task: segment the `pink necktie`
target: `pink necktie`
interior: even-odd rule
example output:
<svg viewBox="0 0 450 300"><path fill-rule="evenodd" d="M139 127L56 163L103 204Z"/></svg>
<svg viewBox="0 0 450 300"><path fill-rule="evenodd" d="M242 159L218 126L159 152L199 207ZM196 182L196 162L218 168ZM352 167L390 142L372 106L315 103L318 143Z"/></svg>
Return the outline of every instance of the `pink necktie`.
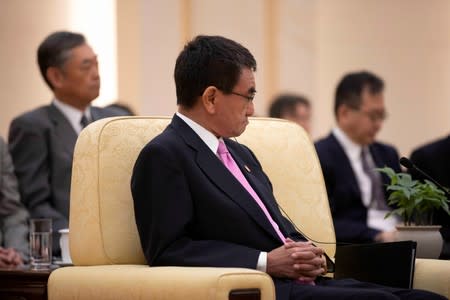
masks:
<svg viewBox="0 0 450 300"><path fill-rule="evenodd" d="M218 153L219 157L227 168L248 192L253 198L262 210L273 227L279 237L284 244L285 242L285 238L276 222L272 218L270 214L264 204L248 182L247 180L229 152L223 140L219 140ZM314 281L304 281L299 279L296 281L300 284L315 285Z"/></svg>
<svg viewBox="0 0 450 300"><path fill-rule="evenodd" d="M220 158L224 164L227 168L241 184L248 192L253 198L262 210L273 227L279 237L284 244L285 238L276 222L272 218L270 214L264 204L248 182L247 180L229 152L223 140L219 140L218 153Z"/></svg>

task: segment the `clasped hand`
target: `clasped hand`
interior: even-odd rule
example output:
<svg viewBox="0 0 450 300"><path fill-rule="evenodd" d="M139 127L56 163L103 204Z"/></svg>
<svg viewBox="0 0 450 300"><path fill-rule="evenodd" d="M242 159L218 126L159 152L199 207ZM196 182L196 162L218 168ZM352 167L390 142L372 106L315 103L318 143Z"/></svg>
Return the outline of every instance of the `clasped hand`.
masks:
<svg viewBox="0 0 450 300"><path fill-rule="evenodd" d="M291 239L287 238L284 245L271 251L267 255L267 273L275 277L298 279L304 281L314 281L318 275L326 274L326 261L323 249L315 246L310 242L296 242Z"/></svg>
<svg viewBox="0 0 450 300"><path fill-rule="evenodd" d="M6 248L0 247L0 268L14 268L22 264L24 264L20 255L15 249L11 248Z"/></svg>

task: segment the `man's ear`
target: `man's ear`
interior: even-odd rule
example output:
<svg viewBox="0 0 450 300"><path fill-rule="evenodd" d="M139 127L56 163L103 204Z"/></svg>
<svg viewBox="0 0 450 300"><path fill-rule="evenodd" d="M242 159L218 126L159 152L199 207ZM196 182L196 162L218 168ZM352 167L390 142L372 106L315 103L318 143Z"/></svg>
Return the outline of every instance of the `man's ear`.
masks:
<svg viewBox="0 0 450 300"><path fill-rule="evenodd" d="M58 88L62 86L64 76L63 76L62 72L59 68L53 67L48 67L46 71L46 77L53 87L54 88Z"/></svg>
<svg viewBox="0 0 450 300"><path fill-rule="evenodd" d="M350 122L351 123L353 112L354 114L355 109L345 104L343 104L338 107L336 116L336 120L340 125L345 126Z"/></svg>
<svg viewBox="0 0 450 300"><path fill-rule="evenodd" d="M338 120L346 119L349 114L350 113L352 109L348 106L345 104L343 104L338 107L336 116Z"/></svg>
<svg viewBox="0 0 450 300"><path fill-rule="evenodd" d="M214 114L216 110L216 106L218 89L216 87L212 86L208 86L204 91L201 97L202 104L206 111L211 114Z"/></svg>

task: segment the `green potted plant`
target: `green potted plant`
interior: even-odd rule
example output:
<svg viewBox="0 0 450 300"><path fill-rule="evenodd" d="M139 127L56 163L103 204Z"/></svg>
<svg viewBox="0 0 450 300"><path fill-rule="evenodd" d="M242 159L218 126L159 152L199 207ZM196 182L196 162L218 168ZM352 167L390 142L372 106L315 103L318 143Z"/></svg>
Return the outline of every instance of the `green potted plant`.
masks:
<svg viewBox="0 0 450 300"><path fill-rule="evenodd" d="M415 240L418 242L417 257L436 258L439 256L442 246L442 238L439 232L440 226L433 226L433 215L434 211L441 209L450 215L449 207L445 193L432 182L427 180L421 181L412 179L411 175L406 173L397 173L389 167L376 169L380 172L385 174L389 177L390 183L385 187L390 193L388 197L388 204L394 209L386 214L386 219L392 215L398 215L402 220L404 225L397 225L397 240Z"/></svg>
<svg viewBox="0 0 450 300"><path fill-rule="evenodd" d="M414 225L432 225L433 212L438 209L443 209L446 213L450 215L449 207L447 201L444 191L440 189L433 183L427 180L421 181L412 179L411 175L406 173L397 173L388 167L378 169L380 172L385 174L389 177L390 181L386 188L390 193L388 199L388 204L396 208L386 215L386 218L394 214L400 216L405 226Z"/></svg>

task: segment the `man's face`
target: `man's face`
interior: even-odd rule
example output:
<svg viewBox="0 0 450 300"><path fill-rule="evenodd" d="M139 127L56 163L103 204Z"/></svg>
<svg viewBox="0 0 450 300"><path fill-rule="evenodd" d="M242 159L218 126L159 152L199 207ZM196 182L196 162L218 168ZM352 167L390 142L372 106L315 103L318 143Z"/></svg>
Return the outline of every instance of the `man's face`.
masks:
<svg viewBox="0 0 450 300"><path fill-rule="evenodd" d="M384 98L382 93L371 94L366 87L363 91L361 96L362 100L361 106L357 109L346 107L348 106L341 107L338 118L338 122L340 126L353 141L358 144L364 146L374 142L377 134L381 128L383 122L386 116L386 112L384 104Z"/></svg>
<svg viewBox="0 0 450 300"><path fill-rule="evenodd" d="M281 117L288 120L289 120L298 124L304 128L307 132L310 132L310 128L311 110L309 106L300 103L296 105L295 110L292 114L287 114Z"/></svg>
<svg viewBox="0 0 450 300"><path fill-rule="evenodd" d="M59 86L55 88L55 92L62 96L60 100L68 99L73 103L74 101L82 106L86 106L99 95L100 83L100 79L98 71L98 64L97 57L90 46L86 44L84 44L72 49L68 59L61 68L61 82Z"/></svg>
<svg viewBox="0 0 450 300"><path fill-rule="evenodd" d="M237 94L225 94L219 90L217 94L215 113L212 122L212 131L217 135L223 137L235 137L241 135L244 131L248 123L248 117L254 114L254 105L252 101L245 98L244 96L252 97L256 91L255 88L255 83L254 72L247 68L243 68L239 79L232 92Z"/></svg>

